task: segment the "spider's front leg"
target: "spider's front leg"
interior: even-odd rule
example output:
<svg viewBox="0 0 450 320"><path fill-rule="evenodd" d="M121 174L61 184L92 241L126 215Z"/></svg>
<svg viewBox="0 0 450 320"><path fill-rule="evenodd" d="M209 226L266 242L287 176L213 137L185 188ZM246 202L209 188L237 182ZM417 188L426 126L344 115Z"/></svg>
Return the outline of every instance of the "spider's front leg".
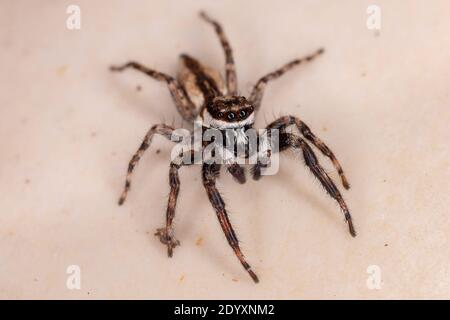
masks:
<svg viewBox="0 0 450 320"><path fill-rule="evenodd" d="M324 52L324 49L321 48L314 53L310 55L306 56L302 58L296 59L286 64L280 68L260 78L255 85L252 90L249 100L253 105L256 111L258 110L261 104L262 99L264 92L266 86L269 82L277 79L283 75L288 71L301 64L311 61Z"/></svg>
<svg viewBox="0 0 450 320"><path fill-rule="evenodd" d="M259 282L257 275L252 270L250 266L245 259L243 254L240 248L238 239L228 217L225 207L225 204L216 186L216 180L220 170L221 165L213 163L215 164L204 164L202 168L202 180L210 201L215 210L221 226L229 244L232 248L242 265L250 275L254 282Z"/></svg>
<svg viewBox="0 0 450 320"><path fill-rule="evenodd" d="M150 145L155 134L158 134L163 136L169 140L171 140L172 135L174 128L170 126L163 124L159 124L153 126L149 129L142 142L140 146L131 159L129 163L126 178L124 189L122 193L118 202L119 205L122 205L126 199L126 198L131 186L131 180L133 172L135 167L139 161L143 154Z"/></svg>

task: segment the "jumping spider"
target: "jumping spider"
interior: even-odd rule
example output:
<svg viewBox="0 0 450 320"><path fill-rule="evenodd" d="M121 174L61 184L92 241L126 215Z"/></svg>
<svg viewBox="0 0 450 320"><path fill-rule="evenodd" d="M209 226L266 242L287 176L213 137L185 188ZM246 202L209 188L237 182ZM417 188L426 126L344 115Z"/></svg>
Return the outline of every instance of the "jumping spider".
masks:
<svg viewBox="0 0 450 320"><path fill-rule="evenodd" d="M225 56L226 81L224 83L218 71L203 65L195 59L185 54L180 55L181 66L177 79L171 76L149 68L132 61L120 66L111 66L111 71L122 71L129 68L138 70L159 81L166 82L175 104L183 119L192 122L198 120L207 123L207 128L220 131L252 128L256 114L260 107L266 85L300 64L311 61L325 51L320 49L308 56L291 61L280 68L260 78L254 86L249 99L238 95L237 80L232 50L221 25L202 11L200 17L213 27L222 45ZM284 116L268 124L267 129L279 129L279 152L289 149L301 151L306 165L323 186L329 195L337 201L344 214L351 236L356 236L348 208L341 194L332 180L319 163L315 154L307 141L317 148L330 159L340 176L344 188L349 190L349 185L340 164L332 152L320 139L316 137L305 123L296 116ZM204 187L221 225L229 244L242 265L254 281L258 283L258 278L245 259L225 208L225 204L216 186L216 180L220 175L221 164L214 163L210 164L202 163L202 179ZM169 172L170 191L166 215L166 226L157 230L156 234L162 243L167 245L168 257L172 257L173 249L180 244L174 237L173 222L180 185L178 171L183 164L172 159ZM129 163L124 190L119 200L119 206L124 203L131 184L131 177L134 169L144 152L149 147L154 135L159 134L170 140L175 129L171 126L163 124L151 126L139 148ZM242 166L236 163L226 163L228 170L238 182L245 183L245 172ZM261 170L266 166L258 161L252 168L253 179L257 180L261 178ZM298 134L289 133L288 126L298 130Z"/></svg>

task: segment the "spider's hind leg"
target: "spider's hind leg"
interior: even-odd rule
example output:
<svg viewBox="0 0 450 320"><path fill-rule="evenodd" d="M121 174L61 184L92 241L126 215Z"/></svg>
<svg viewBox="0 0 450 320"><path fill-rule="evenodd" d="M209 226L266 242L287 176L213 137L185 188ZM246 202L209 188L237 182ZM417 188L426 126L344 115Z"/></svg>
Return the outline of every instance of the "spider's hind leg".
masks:
<svg viewBox="0 0 450 320"><path fill-rule="evenodd" d="M169 75L146 67L139 63L131 61L119 66L110 66L110 70L116 72L123 71L126 69L131 68L137 70L146 74L156 80L166 82L169 90L171 94L176 106L183 119L187 121L193 121L196 116L196 111L194 106L185 93L183 89L178 82L178 81Z"/></svg>

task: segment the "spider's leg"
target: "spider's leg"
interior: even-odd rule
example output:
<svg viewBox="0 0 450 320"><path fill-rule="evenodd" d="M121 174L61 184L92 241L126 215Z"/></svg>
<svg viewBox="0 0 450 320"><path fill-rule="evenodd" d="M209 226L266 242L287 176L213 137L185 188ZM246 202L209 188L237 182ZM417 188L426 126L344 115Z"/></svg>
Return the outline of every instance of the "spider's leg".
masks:
<svg viewBox="0 0 450 320"><path fill-rule="evenodd" d="M163 244L167 245L168 255L171 258L173 254L173 249L181 243L174 238L174 231L172 226L175 215L175 210L177 202L180 187L180 183L179 176L178 172L181 166L188 165L182 161L184 154L182 154L171 162L169 172L169 180L170 190L166 214L166 226L163 228L158 228L155 234ZM192 157L192 151L187 151L189 152Z"/></svg>
<svg viewBox="0 0 450 320"><path fill-rule="evenodd" d="M217 35L218 36L224 51L226 60L225 68L226 72L226 80L228 92L229 95L237 95L237 79L234 61L233 54L231 47L227 38L220 24L216 21L209 17L206 13L202 11L200 15L205 21L211 24L214 28Z"/></svg>
<svg viewBox="0 0 450 320"><path fill-rule="evenodd" d="M153 138L154 134L158 134L163 136L170 140L173 132L174 128L164 124L159 124L151 127L148 131L144 138L142 143L129 162L127 174L124 189L119 200L119 205L123 204L125 200L129 190L131 186L131 179L133 171L135 167L145 151L150 145Z"/></svg>
<svg viewBox="0 0 450 320"><path fill-rule="evenodd" d="M111 66L110 69L112 71L122 71L128 68L132 68L136 70L140 71L146 74L156 80L166 82L173 99L177 108L183 119L187 121L191 121L195 119L196 115L195 107L186 95L183 89L177 81L176 79L168 75L146 67L134 61L131 61L119 66Z"/></svg>
<svg viewBox="0 0 450 320"><path fill-rule="evenodd" d="M297 118L295 119L297 127L306 139L309 141L322 152L322 154L329 158L340 176L342 184L345 189L349 189L350 185L347 179L344 174L344 172L339 162L333 153L325 143L316 136L304 122Z"/></svg>
<svg viewBox="0 0 450 320"><path fill-rule="evenodd" d="M243 167L237 163L234 163L227 166L227 168L228 172L232 175L237 182L241 184L244 184L246 181L245 171Z"/></svg>
<svg viewBox="0 0 450 320"><path fill-rule="evenodd" d="M345 219L348 224L350 234L354 237L357 236L353 225L351 216L348 208L341 194L332 180L328 175L323 168L319 163L317 158L312 149L303 139L295 135L287 133L284 133L280 138L281 145L282 143L284 147L279 149L285 149L289 147L302 150L303 156L305 163L320 182L330 196L336 200L344 213Z"/></svg>
<svg viewBox="0 0 450 320"><path fill-rule="evenodd" d="M249 100L254 106L257 111L261 104L261 103L265 88L268 82L272 81L278 78L293 68L305 62L309 62L324 52L324 49L319 49L314 53L310 55L306 56L302 58L296 59L286 64L280 68L260 78L255 85L252 90Z"/></svg>
<svg viewBox="0 0 450 320"><path fill-rule="evenodd" d="M216 164L204 164L202 168L202 175L203 183L208 195L210 202L215 210L221 226L229 244L232 248L242 265L247 271L255 283L259 281L257 276L251 269L250 265L246 261L242 252L241 251L237 237L230 222L225 208L225 204L219 192L216 187L216 179L220 170L220 165Z"/></svg>
<svg viewBox="0 0 450 320"><path fill-rule="evenodd" d="M345 176L344 172L339 162L333 153L324 142L321 141L310 129L303 121L296 117L292 116L285 116L276 120L270 124L267 128L268 130L273 129L278 129L284 132L287 127L291 125L295 125L303 136L322 152L325 156L329 158L340 176L342 184L346 190L347 189L351 188Z"/></svg>

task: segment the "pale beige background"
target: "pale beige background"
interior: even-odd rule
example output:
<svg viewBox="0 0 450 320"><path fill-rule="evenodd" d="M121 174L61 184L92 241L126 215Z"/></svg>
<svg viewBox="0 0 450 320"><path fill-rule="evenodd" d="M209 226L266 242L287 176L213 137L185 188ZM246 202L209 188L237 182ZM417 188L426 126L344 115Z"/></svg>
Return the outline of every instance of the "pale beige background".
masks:
<svg viewBox="0 0 450 320"><path fill-rule="evenodd" d="M0 156L0 298L408 298L450 298L449 140L450 100L450 2L446 0L420 1L376 1L382 9L382 29L378 35L366 29L366 8L373 1L47 1L22 1L3 0L0 4ZM324 46L328 52L312 64L297 69L269 86L256 126L261 127L281 114L299 115L332 147L345 168L353 188L344 194L354 216L358 237L352 240L340 212L298 158L284 155L279 174L240 186L224 173L219 183L245 253L262 282L255 286L236 260L223 235L202 186L199 167L184 168L181 173L181 191L176 220L176 234L182 243L171 260L152 232L163 224L168 190L169 143L158 137L139 165L129 199L123 207L116 206L128 161L150 125L162 122L182 124L165 86L132 71L113 75L106 68L111 64L133 59L175 75L178 54L185 51L212 65L223 67L223 55L213 30L196 16L201 7L222 22L234 48L241 91L246 95L257 78L290 60ZM83 23L80 31L68 31L65 26L67 4L79 4ZM79 264L82 275L81 291L66 289L66 267ZM370 264L381 267L382 290L369 290L366 284ZM336 179L328 160L319 158Z"/></svg>

